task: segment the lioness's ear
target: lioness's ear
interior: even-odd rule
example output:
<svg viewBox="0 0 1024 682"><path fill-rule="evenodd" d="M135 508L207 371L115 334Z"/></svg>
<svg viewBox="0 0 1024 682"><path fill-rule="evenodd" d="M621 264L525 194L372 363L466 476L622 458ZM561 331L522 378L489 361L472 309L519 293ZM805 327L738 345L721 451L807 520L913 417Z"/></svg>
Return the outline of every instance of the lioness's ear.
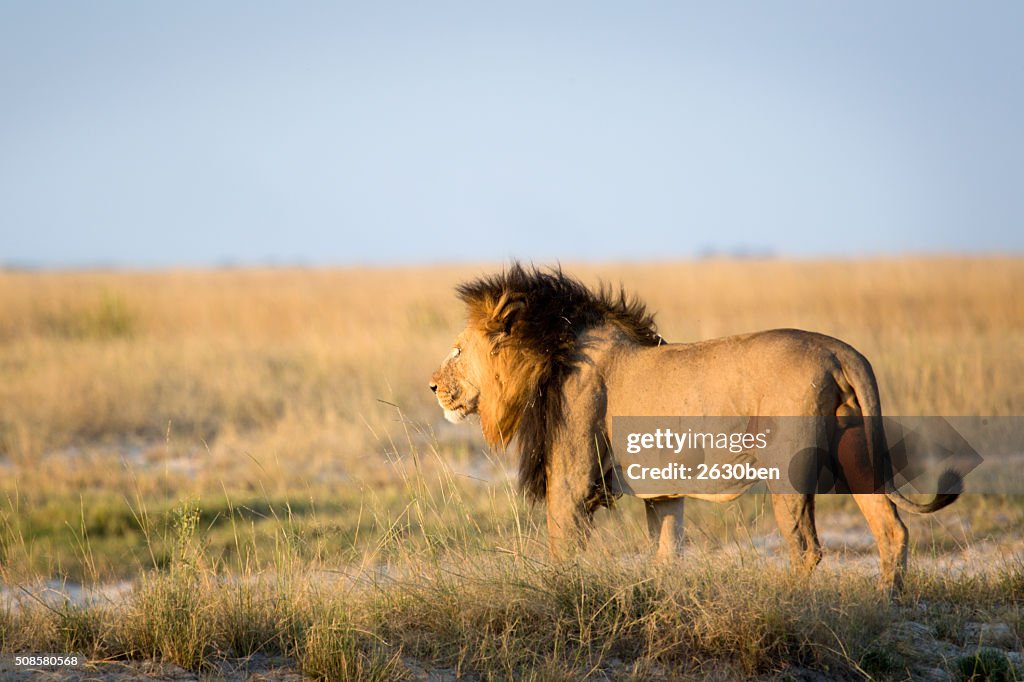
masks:
<svg viewBox="0 0 1024 682"><path fill-rule="evenodd" d="M526 308L526 302L524 294L505 292L495 305L490 316L489 325L492 333L506 335L510 334L515 324L520 318Z"/></svg>

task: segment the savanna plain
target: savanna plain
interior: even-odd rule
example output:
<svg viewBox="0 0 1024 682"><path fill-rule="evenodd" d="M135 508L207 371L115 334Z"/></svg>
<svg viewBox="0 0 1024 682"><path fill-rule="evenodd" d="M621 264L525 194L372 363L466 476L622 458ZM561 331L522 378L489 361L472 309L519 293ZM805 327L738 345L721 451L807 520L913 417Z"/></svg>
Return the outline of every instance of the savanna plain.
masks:
<svg viewBox="0 0 1024 682"><path fill-rule="evenodd" d="M453 285L502 267L493 265L395 269L239 269L142 272L0 272L0 676L5 678L169 679L659 679L1021 679L1024 630L1024 499L968 491L954 506L926 518L904 513L912 538L908 588L895 602L876 591L877 549L850 498L819 496L818 525L827 558L810 578L790 575L766 494L751 493L728 505L687 502L687 556L673 565L656 565L646 541L642 503L627 497L598 515L594 541L578 559L558 564L547 559L543 506L532 508L514 486L515 453L490 452L474 423L447 424L426 384L465 322ZM715 260L622 265L562 264L585 282L621 284L650 305L664 337L677 343L775 327L802 327L843 338L867 356L878 374L884 412L894 415L1024 415L1024 259L992 257L813 261ZM14 653L79 652L89 664L45 673L13 666Z"/></svg>

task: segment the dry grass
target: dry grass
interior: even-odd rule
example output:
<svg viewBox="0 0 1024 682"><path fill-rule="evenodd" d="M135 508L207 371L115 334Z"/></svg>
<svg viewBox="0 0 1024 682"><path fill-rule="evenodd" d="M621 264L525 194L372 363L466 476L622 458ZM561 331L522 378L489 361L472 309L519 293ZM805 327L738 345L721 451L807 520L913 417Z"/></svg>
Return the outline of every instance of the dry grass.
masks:
<svg viewBox="0 0 1024 682"><path fill-rule="evenodd" d="M165 435L209 443L240 440L253 431L312 430L304 447L344 445L345 454L373 444L363 419L377 428L375 398L398 403L413 419L434 419L423 384L463 319L452 294L452 284L489 268L464 268L321 271L293 270L144 273L0 273L0 353L3 449L10 456L33 460L43 453L97 441L164 440ZM1024 262L1015 259L963 260L926 259L861 262L724 261L639 266L569 267L587 280L620 282L649 302L669 340L692 340L779 326L810 328L847 339L871 358L878 372L887 411L893 414L1021 414L1024 398L1014 383L1024 366L1019 350L1024 332Z"/></svg>
<svg viewBox="0 0 1024 682"><path fill-rule="evenodd" d="M373 530L382 545L362 561L328 571L301 553L285 521L279 522L273 568L226 572L209 554L197 507L186 502L174 510L173 552L165 570L145 572L125 602L82 606L66 602L49 605L23 597L0 616L0 650L76 651L85 653L99 672L108 661L139 658L159 660L217 676L240 659L283 656L310 678L337 680L405 679L431 671L477 679L733 679L758 676L783 677L819 671L831 679L904 679L919 673L918 652L893 645L888 637L893 623L918 622L972 654L928 663L956 670L983 655L1000 665L1006 653L961 640L964 626L978 621L1008 623L1018 634L1024 627L1024 564L1010 564L961 579L940 573L914 574L902 603L893 605L876 590L872 576L859 572L823 571L809 581L789 573L776 562L753 553L731 558L699 551L683 565L650 566L628 541L606 539L573 563L551 564L533 544L537 529L527 527L486 550L460 536L430 533L429 517L444 511L412 491L418 522L405 537L390 534L383 524ZM431 482L451 506L465 508L464 497L449 479ZM431 483L415 474L404 482L414 488ZM383 554L397 558L393 563L378 561ZM1012 664L1002 663L1007 675L1015 674Z"/></svg>
<svg viewBox="0 0 1024 682"><path fill-rule="evenodd" d="M667 574L634 562L608 561L607 552L636 556L643 544L638 505L629 499L601 525L613 529L581 563L565 568L546 564L539 518L509 486L505 459L488 457L476 428L444 425L425 383L463 321L451 287L489 266L392 270L285 270L134 273L0 273L0 580L9 586L55 575L89 583L134 576L135 588L125 603L84 607L0 598L0 650L76 648L100 657L156 657L196 669L255 652L288 656L309 673L335 679L389 679L427 664L487 676L643 678L675 671L750 675L801 666L857 678L866 666L899 677L902 663L878 652L877 633L898 614L875 597L868 577L823 573L809 583L793 581L772 562L712 572L697 560ZM719 261L565 267L590 282L620 282L649 302L667 339L692 340L770 327L799 326L844 338L872 359L888 414L1023 415L1024 260L991 258L813 262ZM975 495L937 518L913 520L912 530L922 554L1005 536L1024 521L1019 500ZM967 585L956 579L918 578L909 601L960 605L952 626L996 612L1020 633L1021 572L1003 571ZM709 552L772 531L762 496L725 506L692 505L688 523L696 549ZM846 514L847 501L822 499L824 529L829 512Z"/></svg>

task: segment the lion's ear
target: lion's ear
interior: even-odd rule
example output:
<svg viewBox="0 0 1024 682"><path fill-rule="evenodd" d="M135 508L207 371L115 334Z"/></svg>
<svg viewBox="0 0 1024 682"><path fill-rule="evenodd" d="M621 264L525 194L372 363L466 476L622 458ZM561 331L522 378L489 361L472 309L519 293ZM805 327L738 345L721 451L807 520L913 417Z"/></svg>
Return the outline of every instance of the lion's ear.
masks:
<svg viewBox="0 0 1024 682"><path fill-rule="evenodd" d="M490 316L489 325L491 332L502 335L510 335L514 326L526 310L526 302L524 294L505 292L495 305Z"/></svg>

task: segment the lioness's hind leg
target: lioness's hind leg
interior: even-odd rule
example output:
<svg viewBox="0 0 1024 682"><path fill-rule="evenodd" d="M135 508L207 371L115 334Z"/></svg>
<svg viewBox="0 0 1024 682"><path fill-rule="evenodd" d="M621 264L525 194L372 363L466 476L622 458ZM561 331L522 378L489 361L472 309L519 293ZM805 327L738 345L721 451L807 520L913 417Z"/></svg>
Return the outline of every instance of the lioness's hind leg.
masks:
<svg viewBox="0 0 1024 682"><path fill-rule="evenodd" d="M773 510L781 533L787 542L791 565L794 569L811 572L820 561L822 556L819 540L817 536L814 517L814 495L794 494L772 494Z"/></svg>
<svg viewBox="0 0 1024 682"><path fill-rule="evenodd" d="M901 591L907 566L908 534L906 527L899 517L896 507L885 494L854 494L854 499L866 518L870 529L877 542L880 556L880 588L894 596Z"/></svg>
<svg viewBox="0 0 1024 682"><path fill-rule="evenodd" d="M670 559L681 555L684 544L684 498L656 500L645 500L645 507L648 530L651 537L657 544L657 557L661 560Z"/></svg>

